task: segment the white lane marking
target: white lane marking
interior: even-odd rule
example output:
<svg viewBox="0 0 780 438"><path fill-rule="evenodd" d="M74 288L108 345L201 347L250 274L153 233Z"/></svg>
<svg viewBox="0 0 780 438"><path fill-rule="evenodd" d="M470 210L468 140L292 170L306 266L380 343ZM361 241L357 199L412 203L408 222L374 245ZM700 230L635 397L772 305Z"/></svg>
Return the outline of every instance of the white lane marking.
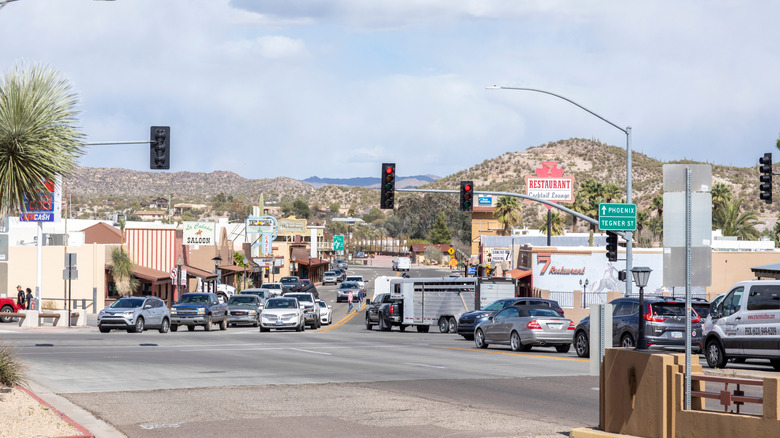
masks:
<svg viewBox="0 0 780 438"><path fill-rule="evenodd" d="M444 366L431 365L423 364L410 363L406 363L404 364L409 365L421 367L435 368L440 369L446 369L446 367Z"/></svg>
<svg viewBox="0 0 780 438"><path fill-rule="evenodd" d="M331 353L321 352L314 351L301 349L295 348L290 348L290 350L315 354L326 355L332 355Z"/></svg>
<svg viewBox="0 0 780 438"><path fill-rule="evenodd" d="M141 428L147 430L157 429L164 428L176 428L180 427L181 423L170 423L166 424L144 424L140 425Z"/></svg>

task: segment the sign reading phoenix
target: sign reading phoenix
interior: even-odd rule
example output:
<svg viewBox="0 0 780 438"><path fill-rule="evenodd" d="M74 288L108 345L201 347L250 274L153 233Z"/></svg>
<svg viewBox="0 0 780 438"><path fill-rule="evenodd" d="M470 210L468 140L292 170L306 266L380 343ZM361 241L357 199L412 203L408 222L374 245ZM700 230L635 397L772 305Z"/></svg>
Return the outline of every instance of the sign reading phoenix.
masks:
<svg viewBox="0 0 780 438"><path fill-rule="evenodd" d="M563 176L564 170L557 167L558 163L553 161L546 161L541 163L543 167L535 169L536 176L525 176L526 190L526 195L549 201L570 203L574 202L573 188L574 184L574 176ZM533 202L530 199L525 202Z"/></svg>

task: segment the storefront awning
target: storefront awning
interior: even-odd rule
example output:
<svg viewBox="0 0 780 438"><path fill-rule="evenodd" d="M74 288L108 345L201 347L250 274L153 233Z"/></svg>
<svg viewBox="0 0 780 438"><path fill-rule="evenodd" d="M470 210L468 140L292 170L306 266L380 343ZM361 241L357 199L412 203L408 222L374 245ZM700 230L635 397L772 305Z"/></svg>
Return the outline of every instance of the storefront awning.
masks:
<svg viewBox="0 0 780 438"><path fill-rule="evenodd" d="M192 266L186 265L182 267L183 271L186 268L187 274L205 280L213 280L217 278L217 274L194 267Z"/></svg>
<svg viewBox="0 0 780 438"><path fill-rule="evenodd" d="M505 277L517 279L523 278L532 275L532 270L529 270L514 269L507 271L504 273Z"/></svg>
<svg viewBox="0 0 780 438"><path fill-rule="evenodd" d="M220 264L219 269L223 271L227 271L235 273L243 273L245 269L244 267L235 265L221 265Z"/></svg>
<svg viewBox="0 0 780 438"><path fill-rule="evenodd" d="M315 267L329 264L329 261L327 260L322 259L318 258L307 258L303 259L297 259L296 262L302 265Z"/></svg>
<svg viewBox="0 0 780 438"><path fill-rule="evenodd" d="M133 265L133 275L138 278L144 280L159 284L162 283L171 283L172 281L169 272L160 271L153 269L137 265Z"/></svg>

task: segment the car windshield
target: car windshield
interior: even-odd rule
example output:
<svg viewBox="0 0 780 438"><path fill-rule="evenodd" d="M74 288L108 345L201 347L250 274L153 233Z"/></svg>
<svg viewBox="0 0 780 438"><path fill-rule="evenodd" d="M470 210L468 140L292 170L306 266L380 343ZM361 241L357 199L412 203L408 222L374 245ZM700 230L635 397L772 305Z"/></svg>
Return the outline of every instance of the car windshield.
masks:
<svg viewBox="0 0 780 438"><path fill-rule="evenodd" d="M323 301L319 301L318 303L320 307L325 308L327 307L327 304Z"/></svg>
<svg viewBox="0 0 780 438"><path fill-rule="evenodd" d="M560 317L560 316L555 310L551 309L543 309L536 308L532 309L529 309L529 314L532 316L545 316Z"/></svg>
<svg viewBox="0 0 780 438"><path fill-rule="evenodd" d="M494 302L482 309L482 310L489 311L498 311L508 306L511 301L512 300L500 300Z"/></svg>
<svg viewBox="0 0 780 438"><path fill-rule="evenodd" d="M333 276L338 275L334 272L332 271L328 271L323 275L329 276L329 275Z"/></svg>
<svg viewBox="0 0 780 438"><path fill-rule="evenodd" d="M300 280L296 277L282 277L280 280L281 283L295 283L299 281Z"/></svg>
<svg viewBox="0 0 780 438"><path fill-rule="evenodd" d="M188 295L186 294L181 296L177 303L178 304L209 304L209 295Z"/></svg>
<svg viewBox="0 0 780 438"><path fill-rule="evenodd" d="M282 287L278 284L270 283L268 283L264 285L265 288L270 289L279 289Z"/></svg>
<svg viewBox="0 0 780 438"><path fill-rule="evenodd" d="M344 282L340 285L339 289L351 289L358 288L358 284L354 282Z"/></svg>
<svg viewBox="0 0 780 438"><path fill-rule="evenodd" d="M253 306L257 305L257 300L256 296L248 295L243 296L234 296L229 299L228 303L229 305L244 306Z"/></svg>
<svg viewBox="0 0 780 438"><path fill-rule="evenodd" d="M310 302L312 301L312 297L308 294L284 294L289 297L298 299L299 302Z"/></svg>
<svg viewBox="0 0 780 438"><path fill-rule="evenodd" d="M709 315L710 305L709 303L692 303L692 306L695 311L703 318L705 318Z"/></svg>
<svg viewBox="0 0 780 438"><path fill-rule="evenodd" d="M360 277L347 277L346 280L348 281L352 281L357 282L362 281L364 280Z"/></svg>
<svg viewBox="0 0 780 438"><path fill-rule="evenodd" d="M271 299L266 302L265 309L291 309L297 307L294 299Z"/></svg>
<svg viewBox="0 0 780 438"><path fill-rule="evenodd" d="M109 307L113 308L138 308L142 306L144 302L144 298L129 298L121 298L115 302Z"/></svg>

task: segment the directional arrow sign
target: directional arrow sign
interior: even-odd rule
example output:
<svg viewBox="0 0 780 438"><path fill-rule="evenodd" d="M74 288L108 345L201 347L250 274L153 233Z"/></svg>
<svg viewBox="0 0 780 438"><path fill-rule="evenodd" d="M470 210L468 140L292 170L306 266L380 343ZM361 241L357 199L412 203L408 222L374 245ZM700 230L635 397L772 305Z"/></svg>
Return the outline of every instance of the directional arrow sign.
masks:
<svg viewBox="0 0 780 438"><path fill-rule="evenodd" d="M602 230L617 231L632 231L636 230L636 204L606 203L599 203L599 227Z"/></svg>
<svg viewBox="0 0 780 438"><path fill-rule="evenodd" d="M336 251L343 251L344 249L344 236L342 235L337 235L335 236L334 237L333 246L333 250Z"/></svg>

